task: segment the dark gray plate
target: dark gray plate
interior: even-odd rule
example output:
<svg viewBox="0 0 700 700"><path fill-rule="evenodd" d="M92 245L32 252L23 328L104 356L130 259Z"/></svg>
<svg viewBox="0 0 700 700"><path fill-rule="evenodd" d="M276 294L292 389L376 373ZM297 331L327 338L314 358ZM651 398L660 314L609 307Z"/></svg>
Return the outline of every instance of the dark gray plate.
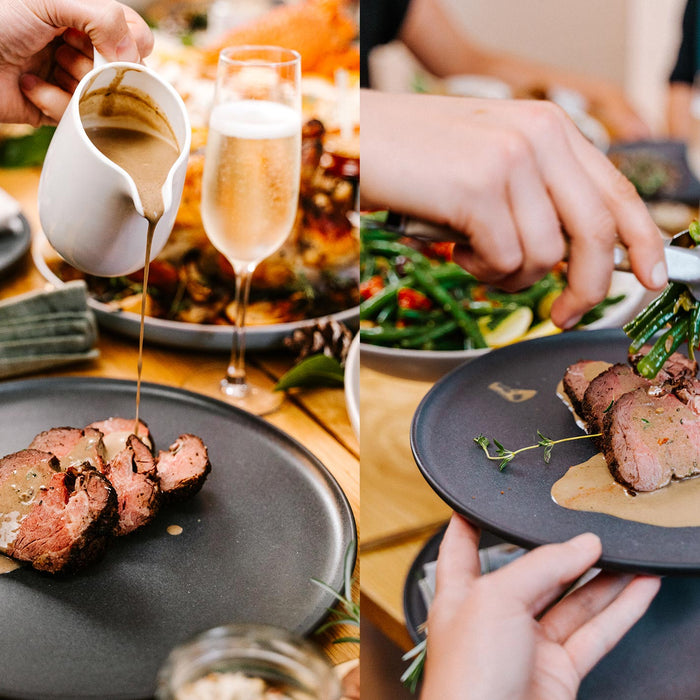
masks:
<svg viewBox="0 0 700 700"><path fill-rule="evenodd" d="M689 577L665 578L659 593L646 613L611 652L599 662L583 680L577 700L638 700L641 696L646 700L693 700L700 697L700 672L697 666L695 650L700 646L700 579ZM416 558L409 572L404 589L404 606L407 628L414 642L422 641L425 633L419 628L426 619L427 611L417 584L422 575L425 564L436 560L444 532L442 530L427 542Z"/></svg>
<svg viewBox="0 0 700 700"><path fill-rule="evenodd" d="M17 215L0 230L0 274L2 274L16 263L29 249L31 237L29 224L23 215Z"/></svg>
<svg viewBox="0 0 700 700"><path fill-rule="evenodd" d="M16 698L127 699L150 697L155 688L156 673L171 648L200 630L230 622L270 623L304 634L314 629L334 599L309 579L317 577L337 589L341 586L345 550L356 534L352 513L342 490L321 463L290 437L261 420L218 401L173 388L148 384L143 386L141 415L148 423L158 447L165 448L183 431L199 435L208 446L213 470L201 492L185 505L162 512L145 530L115 542L102 561L74 577L56 578L25 568L0 576L0 696ZM77 425L113 415L134 415L135 383L91 377L13 382L0 385L0 442L4 454L24 448L36 433L52 426ZM180 536L168 535L166 528L174 523L184 529Z"/></svg>
<svg viewBox="0 0 700 700"><path fill-rule="evenodd" d="M500 473L497 462L488 461L473 440L479 433L498 440L511 449L537 443L537 430L553 440L581 434L569 411L554 394L567 366L581 359L596 359L624 363L629 340L620 330L573 332L522 343L497 350L451 372L430 390L415 412L410 439L415 459L426 480L449 505L479 525L510 542L527 547L567 539L585 531L593 531L602 538L603 552L600 564L611 569L667 574L700 574L700 530L696 528L667 528L637 523L602 514L574 511L557 506L550 496L551 485L571 466L586 461L596 450L588 439L555 446L549 465L543 462L542 450L533 450L519 455ZM495 381L513 388L537 390L535 397L522 403L510 403L488 388Z"/></svg>

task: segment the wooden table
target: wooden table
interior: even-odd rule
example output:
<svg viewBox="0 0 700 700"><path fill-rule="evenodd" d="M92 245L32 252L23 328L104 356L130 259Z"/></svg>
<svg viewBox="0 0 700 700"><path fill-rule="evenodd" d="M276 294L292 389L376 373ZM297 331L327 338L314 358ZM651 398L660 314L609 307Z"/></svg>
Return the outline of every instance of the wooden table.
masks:
<svg viewBox="0 0 700 700"><path fill-rule="evenodd" d="M270 423L288 433L311 451L329 469L344 491L359 525L359 444L348 419L343 390L323 388L295 393L287 397L280 410L266 418ZM228 359L225 353L198 352L147 345L144 349L143 380L182 388L219 398L218 382L223 374ZM52 377L85 375L136 380L137 341L102 330L98 344L100 356L97 360L41 374ZM40 229L37 210L38 169L0 170L0 186L17 199L34 232ZM0 299L45 286L46 282L28 255L0 280ZM293 363L294 357L282 351L250 354L249 370L253 380L271 386ZM332 644L332 639L339 635L357 635L357 630L352 627L329 632L319 638L334 664L358 658L359 650L356 644Z"/></svg>
<svg viewBox="0 0 700 700"><path fill-rule="evenodd" d="M433 384L385 374L363 365L360 372L361 408L363 431L361 445L363 518L362 522L361 559L362 565L361 602L363 613L389 638L406 651L414 645L406 629L403 608L403 588L411 564L427 539L448 520L451 510L430 488L415 465L410 449L409 432L412 418L420 400Z"/></svg>

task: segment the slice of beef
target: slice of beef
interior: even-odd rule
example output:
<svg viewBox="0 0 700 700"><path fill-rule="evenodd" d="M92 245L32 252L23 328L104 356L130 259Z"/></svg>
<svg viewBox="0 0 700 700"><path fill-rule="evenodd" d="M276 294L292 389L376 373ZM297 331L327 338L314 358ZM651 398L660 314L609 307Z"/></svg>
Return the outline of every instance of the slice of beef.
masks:
<svg viewBox="0 0 700 700"><path fill-rule="evenodd" d="M650 395L643 387L620 397L604 418L602 446L606 461L615 479L637 491L652 491L667 485L673 479L682 479L700 473L700 416L696 415L672 393L656 396Z"/></svg>
<svg viewBox="0 0 700 700"><path fill-rule="evenodd" d="M691 360L685 355L679 352L674 352L666 361L654 380L655 383L660 384L668 383L677 384L695 377L698 371L698 364L695 360ZM629 356L629 362L635 369L640 359L644 356L652 349L652 345L644 345L639 352Z"/></svg>
<svg viewBox="0 0 700 700"><path fill-rule="evenodd" d="M108 452L112 451L115 454L125 446L128 435L134 434L135 422L134 418L111 417L105 420L95 421L86 427L99 430L103 435L104 441ZM138 436L153 452L154 448L153 440L146 422L139 420L138 427ZM121 440L121 445L116 444Z"/></svg>
<svg viewBox="0 0 700 700"><path fill-rule="evenodd" d="M117 493L119 518L115 531L117 535L129 534L150 522L158 512L161 500L161 494L156 469L155 459L149 448L136 435L131 435L127 438L125 447L104 467L103 473L113 486Z"/></svg>
<svg viewBox="0 0 700 700"><path fill-rule="evenodd" d="M90 465L73 466L62 471L58 459L52 454L34 449L28 449L0 458L0 551L19 560L29 562L34 568L51 573L66 573L75 571L96 560L103 552L113 532L117 517L116 495L109 482Z"/></svg>
<svg viewBox="0 0 700 700"><path fill-rule="evenodd" d="M674 392L679 399L694 413L700 416L700 379L694 378L684 379L679 385L674 388Z"/></svg>
<svg viewBox="0 0 700 700"><path fill-rule="evenodd" d="M99 471L103 471L105 460L105 455L101 432L91 428L82 429L67 427L53 428L38 434L29 445L29 449L35 449L50 453L57 457L63 469L88 462Z"/></svg>
<svg viewBox="0 0 700 700"><path fill-rule="evenodd" d="M629 365L619 363L611 366L593 379L584 393L582 404L583 417L587 424L589 434L601 432L604 416L611 408L615 401L625 394L638 388L650 388L653 384L648 380L636 374Z"/></svg>
<svg viewBox="0 0 700 700"><path fill-rule="evenodd" d="M566 371L563 380L563 386L565 393L569 400L574 411L579 417L583 417L583 409L582 404L585 392L590 383L593 379L611 366L610 362L591 360L582 360L569 366Z"/></svg>
<svg viewBox="0 0 700 700"><path fill-rule="evenodd" d="M206 447L199 437L189 434L183 434L170 446L168 451L160 451L157 461L157 471L161 489L164 495L168 501L184 499L193 495L200 490L211 468Z"/></svg>

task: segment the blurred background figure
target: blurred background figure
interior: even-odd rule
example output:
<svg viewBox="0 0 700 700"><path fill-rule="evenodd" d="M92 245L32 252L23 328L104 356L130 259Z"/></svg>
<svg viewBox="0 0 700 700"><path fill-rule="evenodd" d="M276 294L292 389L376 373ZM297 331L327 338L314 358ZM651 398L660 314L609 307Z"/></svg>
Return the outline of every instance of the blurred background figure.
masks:
<svg viewBox="0 0 700 700"><path fill-rule="evenodd" d="M614 139L635 140L650 137L649 127L630 104L622 89L611 81L587 76L581 72L559 68L554 65L517 55L516 51L493 49L472 38L467 25L457 20L454 9L444 0L404 0L400 2L374 1L364 8L361 29L362 73L363 85L382 90L391 89L391 78L386 74L395 73L394 68L384 69L378 61L370 62L369 53L376 46L399 38L430 75L424 78L426 91L480 97L523 97L552 99L572 113L590 112L603 122Z"/></svg>

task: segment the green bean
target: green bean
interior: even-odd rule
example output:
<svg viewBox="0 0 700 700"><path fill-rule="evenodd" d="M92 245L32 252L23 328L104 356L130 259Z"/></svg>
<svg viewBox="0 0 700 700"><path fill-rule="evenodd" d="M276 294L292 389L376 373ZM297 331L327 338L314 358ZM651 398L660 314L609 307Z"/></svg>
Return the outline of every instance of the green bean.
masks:
<svg viewBox="0 0 700 700"><path fill-rule="evenodd" d="M379 324L383 325L388 322L391 317L397 312L398 306L395 298L388 303L377 313L375 321Z"/></svg>
<svg viewBox="0 0 700 700"><path fill-rule="evenodd" d="M424 292L430 296L444 308L455 320L466 336L472 343L475 348L485 348L487 345L475 320L466 313L464 309L445 289L440 286L431 273L428 266L416 265L413 271L417 282L422 286Z"/></svg>
<svg viewBox="0 0 700 700"><path fill-rule="evenodd" d="M687 290L686 286L680 283L672 282L667 286L665 290L633 319L623 326L623 330L628 336L633 338L640 329L650 322L653 317L659 313L661 309L669 304L675 304L681 293Z"/></svg>
<svg viewBox="0 0 700 700"><path fill-rule="evenodd" d="M424 330L422 334L400 341L401 348L408 348L423 347L430 342L435 340L452 332L457 329L457 322L452 319L441 324L434 325Z"/></svg>
<svg viewBox="0 0 700 700"><path fill-rule="evenodd" d="M422 310L398 307L397 313L397 317L403 320L425 323L432 321L433 322L445 319L445 313L442 309Z"/></svg>
<svg viewBox="0 0 700 700"><path fill-rule="evenodd" d="M399 342L404 339L419 335L423 333L423 329L409 326L403 328L376 326L369 328L361 328L360 333L361 339L372 343L383 344L391 344Z"/></svg>
<svg viewBox="0 0 700 700"><path fill-rule="evenodd" d="M663 365L673 352L675 352L682 342L688 337L689 323L688 316L671 327L668 331L658 338L651 350L637 363L637 370L640 375L648 379L654 379Z"/></svg>
<svg viewBox="0 0 700 700"><path fill-rule="evenodd" d="M517 293L510 293L494 291L487 291L488 298L514 304L518 306L525 306L534 307L548 292L558 288L562 288L561 283L550 273L525 291Z"/></svg>
<svg viewBox="0 0 700 700"><path fill-rule="evenodd" d="M399 256L403 256L410 260L416 264L430 264L428 258L418 251L404 244L394 241L389 241L378 240L374 241L369 241L366 248L374 254L381 254L394 257Z"/></svg>
<svg viewBox="0 0 700 700"><path fill-rule="evenodd" d="M700 302L696 302L690 313L688 339L688 350L689 358L694 361L695 359L695 349L700 345Z"/></svg>
<svg viewBox="0 0 700 700"><path fill-rule="evenodd" d="M677 315L673 305L664 309L644 327L641 330L634 338L629 347L629 354L637 353L645 343L654 335L669 323L673 323L672 319Z"/></svg>
<svg viewBox="0 0 700 700"><path fill-rule="evenodd" d="M360 319L370 319L386 304L396 297L398 290L404 286L411 286L413 283L413 278L408 276L386 286L379 292L364 301L360 304Z"/></svg>

